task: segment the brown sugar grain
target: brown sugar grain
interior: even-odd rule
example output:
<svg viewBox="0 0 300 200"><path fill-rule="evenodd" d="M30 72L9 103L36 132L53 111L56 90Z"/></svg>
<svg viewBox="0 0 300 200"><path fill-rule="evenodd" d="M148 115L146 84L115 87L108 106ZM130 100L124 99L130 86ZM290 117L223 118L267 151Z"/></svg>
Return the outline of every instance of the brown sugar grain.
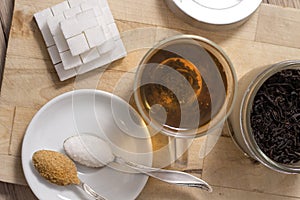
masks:
<svg viewBox="0 0 300 200"><path fill-rule="evenodd" d="M80 184L80 181L77 175L77 170L76 166L73 161L63 154L55 151L47 150L39 150L34 153L32 157L32 161L34 166L41 176L43 177L52 183L63 186L72 184L76 184L76 185Z"/></svg>

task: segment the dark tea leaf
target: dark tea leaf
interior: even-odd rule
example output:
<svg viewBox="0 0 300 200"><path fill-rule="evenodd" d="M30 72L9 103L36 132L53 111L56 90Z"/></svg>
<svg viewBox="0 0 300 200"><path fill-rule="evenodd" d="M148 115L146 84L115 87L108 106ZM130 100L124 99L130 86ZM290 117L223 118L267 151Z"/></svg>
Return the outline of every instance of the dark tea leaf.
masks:
<svg viewBox="0 0 300 200"><path fill-rule="evenodd" d="M300 70L288 69L277 73L270 77L261 87L258 91L254 99L251 112L250 119L252 131L257 144L262 151L270 158L276 162L284 164L292 164L300 161Z"/></svg>

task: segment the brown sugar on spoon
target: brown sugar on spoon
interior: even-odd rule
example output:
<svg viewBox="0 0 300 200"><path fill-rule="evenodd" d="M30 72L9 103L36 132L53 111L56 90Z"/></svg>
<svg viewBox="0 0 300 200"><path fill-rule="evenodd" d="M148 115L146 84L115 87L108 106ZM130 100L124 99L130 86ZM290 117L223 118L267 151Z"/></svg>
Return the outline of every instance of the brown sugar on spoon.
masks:
<svg viewBox="0 0 300 200"><path fill-rule="evenodd" d="M77 175L77 170L76 166L73 161L63 154L55 151L47 150L39 150L34 153L32 157L32 161L34 166L41 176L43 177L52 183L63 186L73 184L77 185L81 183Z"/></svg>
<svg viewBox="0 0 300 200"><path fill-rule="evenodd" d="M83 190L92 197L97 200L107 200L96 192L88 185L80 180L77 175L77 170L76 166L73 161L63 154L55 151L47 150L39 150L34 153L32 157L32 161L34 166L41 176L50 182L57 185L62 186L71 185L71 184L79 186Z"/></svg>

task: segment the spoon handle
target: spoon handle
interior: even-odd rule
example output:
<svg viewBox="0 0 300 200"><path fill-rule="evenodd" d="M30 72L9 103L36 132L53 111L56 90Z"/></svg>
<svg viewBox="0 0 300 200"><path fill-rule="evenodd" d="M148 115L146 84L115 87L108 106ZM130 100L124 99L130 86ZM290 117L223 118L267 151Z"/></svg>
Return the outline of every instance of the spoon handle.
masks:
<svg viewBox="0 0 300 200"><path fill-rule="evenodd" d="M85 183L81 181L80 182L79 187L83 190L89 195L90 195L90 196L95 198L95 200L107 200L107 199L101 196L96 192L88 185Z"/></svg>
<svg viewBox="0 0 300 200"><path fill-rule="evenodd" d="M168 183L184 186L200 188L205 190L209 192L212 192L212 187L207 183L203 180L192 175L184 172L172 170L168 170L156 168L149 167L131 162L130 161L126 161L122 158L118 156L115 160L115 161L120 164L124 164L131 168L136 170L141 173L143 173L152 177Z"/></svg>

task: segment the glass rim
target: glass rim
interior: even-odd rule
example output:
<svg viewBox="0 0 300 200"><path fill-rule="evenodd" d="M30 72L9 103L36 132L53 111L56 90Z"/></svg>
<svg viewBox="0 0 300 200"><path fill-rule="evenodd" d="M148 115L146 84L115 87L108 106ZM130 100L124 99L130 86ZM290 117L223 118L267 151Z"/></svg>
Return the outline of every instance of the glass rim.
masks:
<svg viewBox="0 0 300 200"><path fill-rule="evenodd" d="M163 134L180 138L192 138L206 135L209 132L217 128L225 122L232 110L234 102L236 98L237 86L237 77L232 63L229 58L225 53L218 45L211 41L201 36L183 34L170 37L161 41L152 47L143 57L139 63L136 73L134 83L134 99L137 106L139 112L142 116L142 118L156 130L160 130ZM220 61L225 70L227 84L229 79L232 79L230 84L227 85L227 90L226 95L224 100L224 104L216 114L210 121L210 122L202 126L195 129L183 129L185 130L178 129L174 130L170 129L166 129L163 125L158 123L154 124L149 117L144 111L144 107L140 101L139 89L139 85L140 77L143 71L143 67L148 59L158 50L163 47L168 45L173 42L182 40L195 40L199 44L207 51L214 55L219 54L224 61ZM204 44L211 47L215 52L213 52L200 44ZM220 111L226 112L220 116ZM224 62L227 64L224 68Z"/></svg>

